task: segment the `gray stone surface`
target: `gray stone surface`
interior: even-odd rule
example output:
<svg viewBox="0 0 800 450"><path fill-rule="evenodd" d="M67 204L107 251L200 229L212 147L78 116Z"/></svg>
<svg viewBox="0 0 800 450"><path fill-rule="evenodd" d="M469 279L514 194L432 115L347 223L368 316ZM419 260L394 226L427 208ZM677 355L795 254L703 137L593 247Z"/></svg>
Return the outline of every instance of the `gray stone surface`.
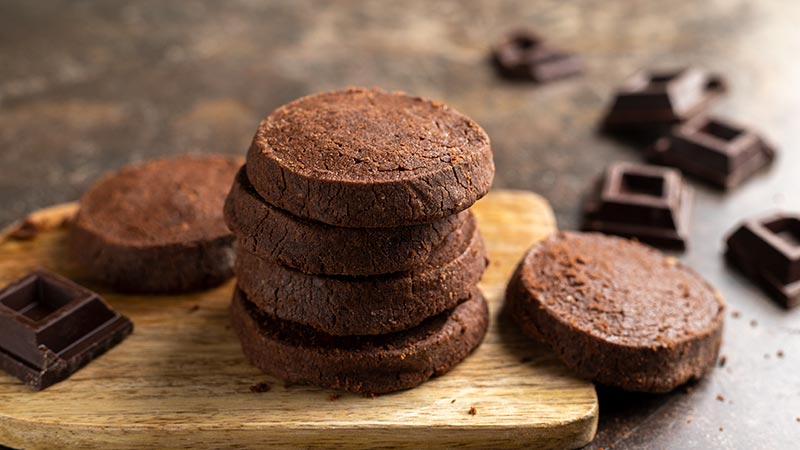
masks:
<svg viewBox="0 0 800 450"><path fill-rule="evenodd" d="M541 1L384 2L258 1L128 2L99 0L67 1L0 1L0 226L42 206L75 199L100 174L133 161L186 152L218 152L243 155L259 120L276 106L304 94L353 84L399 89L441 100L478 120L492 137L497 167L496 187L534 190L546 196L555 207L561 227L574 228L578 222L578 204L591 179L613 160L639 160L636 149L596 135L595 128L617 84L639 67L698 63L727 75L733 91L715 110L726 116L758 126L782 152L774 168L727 195L698 185L690 248L683 258L718 286L740 318L728 318L723 351L729 362L691 390L663 396L626 395L601 389L601 421L598 436L590 447L641 448L792 448L800 437L800 310L785 313L746 280L726 267L721 256L723 234L748 215L779 209L799 211L800 81L800 4L786 1ZM585 76L542 86L502 82L487 62L489 45L509 28L527 24L549 36L556 44L583 54L589 67Z"/></svg>

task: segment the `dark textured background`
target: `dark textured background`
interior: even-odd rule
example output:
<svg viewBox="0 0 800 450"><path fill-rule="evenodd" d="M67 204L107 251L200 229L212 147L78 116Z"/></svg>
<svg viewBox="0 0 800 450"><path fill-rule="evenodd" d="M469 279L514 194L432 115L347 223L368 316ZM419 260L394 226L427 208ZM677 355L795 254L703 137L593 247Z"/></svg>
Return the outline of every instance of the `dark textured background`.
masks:
<svg viewBox="0 0 800 450"><path fill-rule="evenodd" d="M0 1L0 227L37 208L76 198L99 175L127 163L162 155L189 152L219 152L243 155L259 120L277 106L298 96L326 89L357 85L400 89L441 100L477 119L492 137L497 167L496 188L531 189L547 197L556 209L561 228L573 228L578 222L578 203L590 180L611 160L638 160L637 150L595 135L594 129L616 86L636 68L697 63L726 75L733 89L715 111L758 127L782 151L774 168L727 195L698 185L691 248L683 258L718 286L740 318L728 316L723 351L729 362L691 390L662 396L629 395L601 390L601 426L592 447L639 448L797 448L800 437L800 310L788 313L771 303L750 283L727 268L720 256L723 235L743 217L777 209L800 211L798 180L800 165L800 3L788 1L502 1L438 2L208 1L196 2L40 1ZM557 44L584 54L589 70L583 77L541 86L499 81L487 60L488 46L507 29L526 24L546 34Z"/></svg>

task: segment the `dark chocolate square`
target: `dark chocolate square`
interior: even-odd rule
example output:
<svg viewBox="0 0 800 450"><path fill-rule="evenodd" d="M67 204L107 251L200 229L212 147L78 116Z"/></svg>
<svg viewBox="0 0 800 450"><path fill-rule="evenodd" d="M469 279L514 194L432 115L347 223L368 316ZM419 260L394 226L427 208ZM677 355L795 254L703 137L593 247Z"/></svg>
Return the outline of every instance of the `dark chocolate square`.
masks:
<svg viewBox="0 0 800 450"><path fill-rule="evenodd" d="M688 120L707 111L713 103L726 89L724 81L718 76L709 73L702 69L689 67L672 70L647 72L642 70L629 78L618 91L612 105L603 122L603 129L610 132L623 131L651 131L658 133L665 131L672 125Z"/></svg>
<svg viewBox="0 0 800 450"><path fill-rule="evenodd" d="M508 35L499 43L495 47L493 53L494 62L499 72L507 78L519 80L532 80L538 82L545 82L580 74L584 69L583 61L576 55L551 47L540 37L534 33L527 31L517 31Z"/></svg>
<svg viewBox="0 0 800 450"><path fill-rule="evenodd" d="M615 163L609 167L596 183L584 206L584 229L635 238L653 245L676 248L685 248L687 243L691 203L691 192L683 183L680 173L673 169L629 163Z"/></svg>
<svg viewBox="0 0 800 450"><path fill-rule="evenodd" d="M762 218L747 220L726 239L727 247L726 255L730 261L752 279L761 284L769 294L787 308L796 307L800 302L800 215L775 214Z"/></svg>
<svg viewBox="0 0 800 450"><path fill-rule="evenodd" d="M132 323L125 317L113 311L106 302L95 293L67 279L50 272L40 269L4 288L0 293L0 368L37 389L42 389L66 378L93 359L122 340L132 331Z"/></svg>
<svg viewBox="0 0 800 450"><path fill-rule="evenodd" d="M768 165L774 160L775 150L753 131L730 121L718 118L702 117L673 128L668 135L658 140L647 152L648 158L656 163L674 166L682 170L685 174L693 176L722 188L732 188Z"/></svg>

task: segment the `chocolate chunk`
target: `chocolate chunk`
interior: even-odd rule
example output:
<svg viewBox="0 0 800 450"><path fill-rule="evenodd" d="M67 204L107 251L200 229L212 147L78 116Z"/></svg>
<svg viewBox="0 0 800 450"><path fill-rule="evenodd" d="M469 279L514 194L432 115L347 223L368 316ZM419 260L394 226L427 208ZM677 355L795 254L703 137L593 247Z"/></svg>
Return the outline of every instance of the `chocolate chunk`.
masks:
<svg viewBox="0 0 800 450"><path fill-rule="evenodd" d="M746 275L763 286L769 294L787 308L791 308L800 304L800 215L774 214L769 216L745 221L726 240L727 246L726 257Z"/></svg>
<svg viewBox="0 0 800 450"><path fill-rule="evenodd" d="M493 59L500 74L507 78L519 80L532 80L538 82L545 82L568 77L582 73L585 68L582 59L573 54L548 46L540 36L528 31L517 31L506 36L493 50Z"/></svg>
<svg viewBox="0 0 800 450"><path fill-rule="evenodd" d="M677 70L652 72L640 71L627 80L619 90L613 103L603 122L603 130L610 132L652 132L659 134L667 130L669 126L685 121L706 112L715 100L726 90L725 83L720 77L698 68L682 68Z"/></svg>
<svg viewBox="0 0 800 450"><path fill-rule="evenodd" d="M37 390L41 390L68 377L85 365L124 339L133 329L133 324L129 319L113 311L107 303L95 293L67 279L50 272L39 269L0 291L0 369L16 377Z"/></svg>
<svg viewBox="0 0 800 450"><path fill-rule="evenodd" d="M691 190L684 185L680 173L673 169L628 163L616 163L609 167L597 182L596 187L585 204L585 217L583 229L635 238L656 245L681 248L685 249L688 233L692 194Z"/></svg>
<svg viewBox="0 0 800 450"><path fill-rule="evenodd" d="M648 158L655 162L680 168L683 172L723 188L732 188L771 163L775 155L775 150L753 131L723 119L702 117L673 128L668 135L658 140L648 151Z"/></svg>

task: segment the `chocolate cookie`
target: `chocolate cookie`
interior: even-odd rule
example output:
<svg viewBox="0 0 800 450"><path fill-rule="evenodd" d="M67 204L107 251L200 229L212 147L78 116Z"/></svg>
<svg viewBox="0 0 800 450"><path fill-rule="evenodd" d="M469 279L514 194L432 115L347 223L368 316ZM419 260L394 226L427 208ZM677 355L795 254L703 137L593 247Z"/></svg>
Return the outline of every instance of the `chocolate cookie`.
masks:
<svg viewBox="0 0 800 450"><path fill-rule="evenodd" d="M690 380L702 377L714 364L719 349L723 324L723 301L720 294L697 274L673 258L636 242L594 233L560 233L530 248L508 285L507 300L510 311L525 333L550 345L565 364L583 377L631 391L667 392Z"/></svg>
<svg viewBox="0 0 800 450"><path fill-rule="evenodd" d="M487 304L478 290L474 289L469 300L448 311L428 319L415 328L393 334L364 337L360 336L338 337L318 333L309 328L270 317L247 301L243 292L237 289L234 294L231 310L233 326L241 342L243 351L251 363L266 373L292 383L303 383L360 393L385 393L414 387L434 376L444 374L473 351L481 342L487 330L489 318Z"/></svg>
<svg viewBox="0 0 800 450"><path fill-rule="evenodd" d="M302 324L331 335L372 335L389 333L413 327L428 317L439 313L465 300L482 275L487 263L486 251L483 240L470 213L465 226L450 235L453 244L466 240L470 244L449 261L433 260L418 270L394 274L364 277L328 276L307 275L293 269L260 258L245 249L239 248L235 269L239 286L247 295L250 300L265 312L280 319ZM469 239L461 238L457 234L469 234Z"/></svg>
<svg viewBox="0 0 800 450"><path fill-rule="evenodd" d="M375 89L350 89L323 93L301 98L277 109L260 124L247 156L247 174L251 183L266 201L297 216L338 226L376 228L402 226L436 221L466 209L490 189L494 168L488 136L474 121L440 103L400 93L390 93Z"/></svg>
<svg viewBox="0 0 800 450"><path fill-rule="evenodd" d="M223 222L222 211L225 197L242 159L212 155L208 156L183 156L128 166L100 180L83 195L72 232L70 246L75 259L85 267L92 276L120 291L148 293L178 293L214 286L231 277L234 257L233 246L234 237Z"/></svg>
<svg viewBox="0 0 800 450"><path fill-rule="evenodd" d="M433 223L393 228L350 228L336 227L294 216L273 206L261 199L250 184L244 169L239 172L225 204L225 219L229 227L238 237L240 246L262 258L311 274L364 276L409 271L424 264L438 252L446 251L448 247L457 249L450 259L460 253L467 244L471 234L467 233L458 234L464 241L455 245L444 245L448 237L465 224L468 212L464 211Z"/></svg>

